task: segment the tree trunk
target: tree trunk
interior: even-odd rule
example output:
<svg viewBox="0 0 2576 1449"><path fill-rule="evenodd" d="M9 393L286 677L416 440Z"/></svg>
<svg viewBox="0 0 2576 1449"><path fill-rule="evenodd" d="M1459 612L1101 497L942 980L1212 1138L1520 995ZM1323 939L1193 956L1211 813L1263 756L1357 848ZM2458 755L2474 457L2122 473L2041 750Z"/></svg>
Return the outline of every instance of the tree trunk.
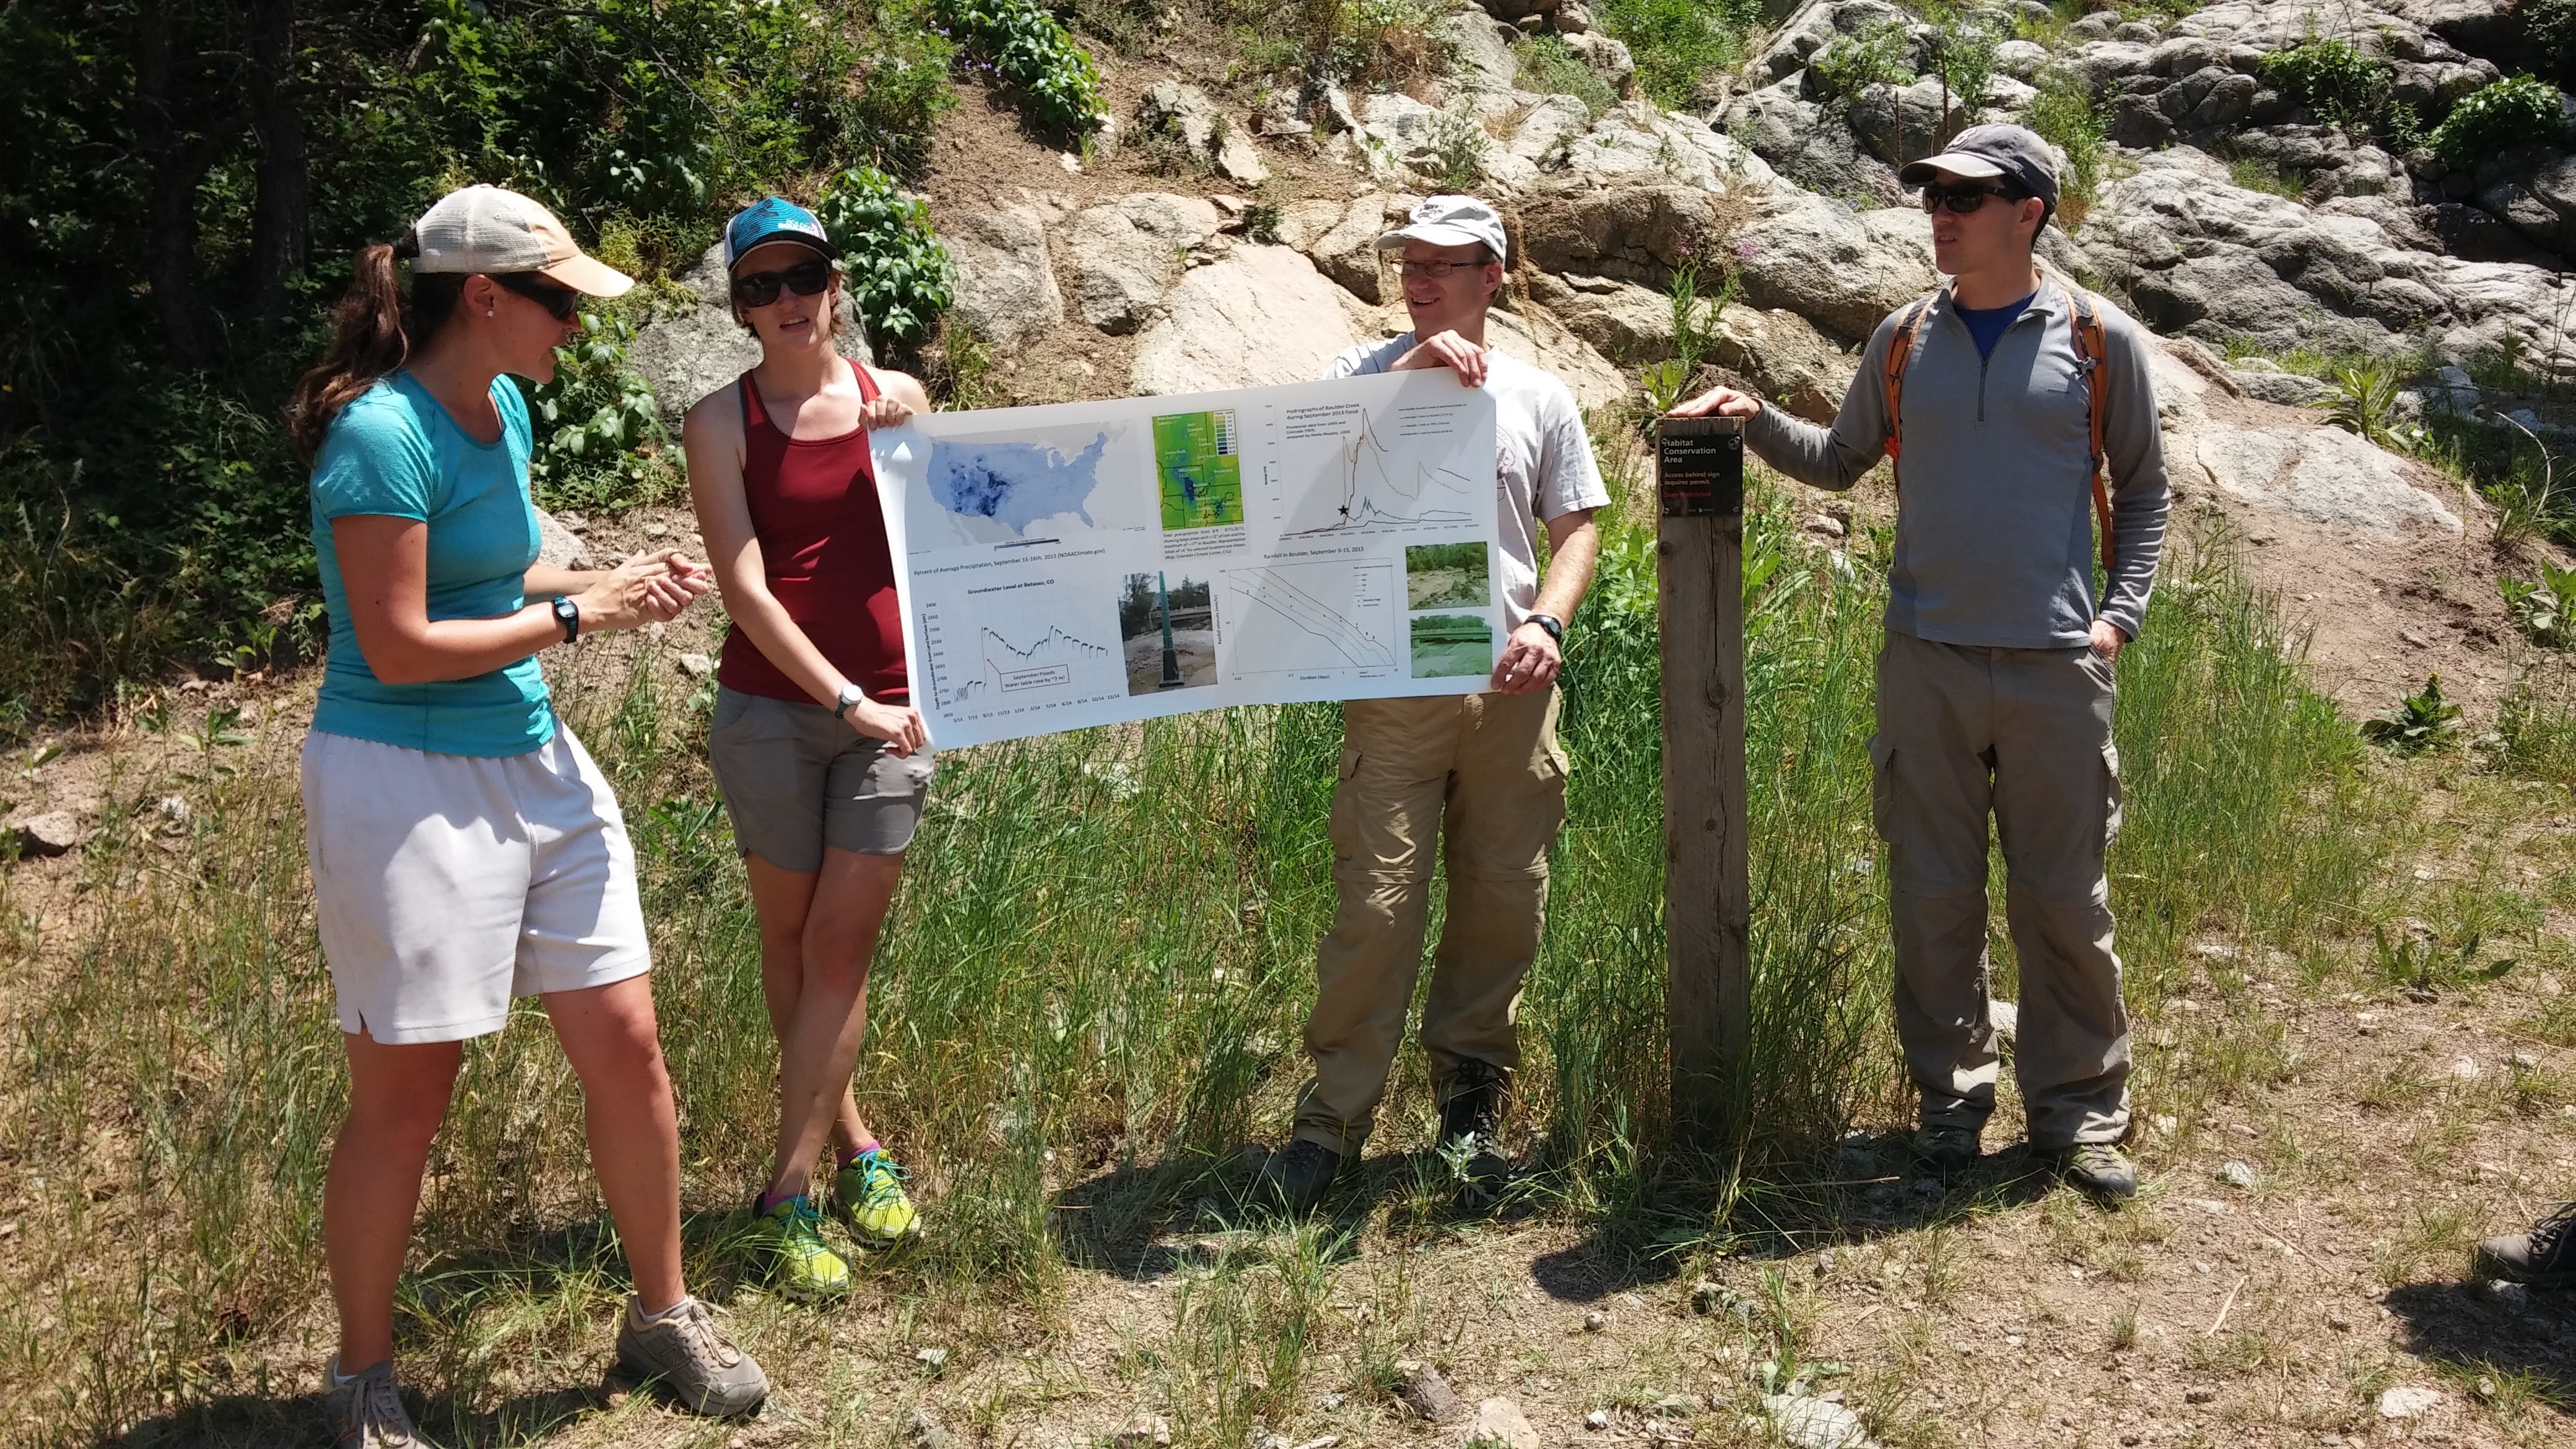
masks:
<svg viewBox="0 0 2576 1449"><path fill-rule="evenodd" d="M253 0L249 7L249 86L252 124L261 144L252 241L252 301L263 335L271 335L286 313L286 284L309 260L309 165L295 68L297 15L294 0Z"/></svg>
<svg viewBox="0 0 2576 1449"><path fill-rule="evenodd" d="M170 360L183 369L203 366L207 351L194 300L191 276L195 242L195 194L205 167L190 168L179 125L180 104L172 66L173 26L167 0L145 0L137 12L134 55L136 82L135 130L138 147L150 170L147 207L147 276Z"/></svg>

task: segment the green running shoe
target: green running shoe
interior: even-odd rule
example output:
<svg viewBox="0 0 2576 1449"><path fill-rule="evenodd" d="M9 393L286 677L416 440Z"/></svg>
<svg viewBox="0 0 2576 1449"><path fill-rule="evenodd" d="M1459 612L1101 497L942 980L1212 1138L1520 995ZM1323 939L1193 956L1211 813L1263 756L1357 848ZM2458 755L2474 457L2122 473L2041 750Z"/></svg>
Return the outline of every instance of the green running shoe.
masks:
<svg viewBox="0 0 2576 1449"><path fill-rule="evenodd" d="M820 1215L810 1196L800 1195L780 1200L762 1214L756 1206L750 1232L759 1252L767 1258L772 1280L788 1295L809 1300L847 1294L854 1281L850 1266L824 1242L820 1234Z"/></svg>
<svg viewBox="0 0 2576 1449"><path fill-rule="evenodd" d="M864 1245L889 1246L920 1235L922 1228L917 1211L901 1184L908 1174L880 1147L863 1152L839 1169L835 1179L835 1202Z"/></svg>

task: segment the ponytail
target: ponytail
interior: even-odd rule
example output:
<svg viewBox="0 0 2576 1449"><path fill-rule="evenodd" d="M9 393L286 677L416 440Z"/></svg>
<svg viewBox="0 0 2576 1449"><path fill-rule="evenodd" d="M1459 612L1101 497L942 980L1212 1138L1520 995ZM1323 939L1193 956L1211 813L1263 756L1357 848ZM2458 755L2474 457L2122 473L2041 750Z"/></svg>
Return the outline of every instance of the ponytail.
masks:
<svg viewBox="0 0 2576 1449"><path fill-rule="evenodd" d="M406 298L394 263L419 256L418 240L408 233L399 243L369 245L359 251L349 287L334 311L332 338L321 363L306 373L297 385L286 417L290 441L308 466L316 456L331 424L341 410L380 379L399 369L417 350L426 345L454 312L466 278L460 274L415 274Z"/></svg>

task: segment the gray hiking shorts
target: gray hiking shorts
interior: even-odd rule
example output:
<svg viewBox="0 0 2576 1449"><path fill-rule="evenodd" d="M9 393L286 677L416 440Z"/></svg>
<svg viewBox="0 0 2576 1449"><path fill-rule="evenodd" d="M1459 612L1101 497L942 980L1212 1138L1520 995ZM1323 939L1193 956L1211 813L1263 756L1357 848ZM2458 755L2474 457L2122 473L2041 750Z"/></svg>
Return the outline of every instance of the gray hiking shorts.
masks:
<svg viewBox="0 0 2576 1449"><path fill-rule="evenodd" d="M934 772L934 751L928 743L910 757L895 754L890 742L863 735L819 705L746 694L719 687L710 736L711 765L741 851L789 872L819 871L827 846L862 854L901 854L916 830Z"/></svg>

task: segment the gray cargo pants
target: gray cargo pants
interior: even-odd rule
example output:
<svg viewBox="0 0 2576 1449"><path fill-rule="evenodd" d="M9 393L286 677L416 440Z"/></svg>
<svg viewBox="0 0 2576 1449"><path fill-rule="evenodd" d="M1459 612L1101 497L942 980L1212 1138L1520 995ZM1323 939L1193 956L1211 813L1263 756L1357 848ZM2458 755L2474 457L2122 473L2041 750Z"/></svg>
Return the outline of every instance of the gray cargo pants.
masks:
<svg viewBox="0 0 2576 1449"><path fill-rule="evenodd" d="M1999 1061L1989 1007L1987 865L1989 812L1994 816L2007 869L2006 916L2021 975L2015 1070L2034 1147L2116 1142L2128 1129L2130 1047L2104 859L2120 818L2119 762L2112 741L2113 666L2091 649L2014 649L1933 643L1890 629L1878 662L1877 735L1872 742L1873 810L1878 835L1889 844L1897 1032L1928 1124L1978 1128L1992 1111Z"/></svg>

